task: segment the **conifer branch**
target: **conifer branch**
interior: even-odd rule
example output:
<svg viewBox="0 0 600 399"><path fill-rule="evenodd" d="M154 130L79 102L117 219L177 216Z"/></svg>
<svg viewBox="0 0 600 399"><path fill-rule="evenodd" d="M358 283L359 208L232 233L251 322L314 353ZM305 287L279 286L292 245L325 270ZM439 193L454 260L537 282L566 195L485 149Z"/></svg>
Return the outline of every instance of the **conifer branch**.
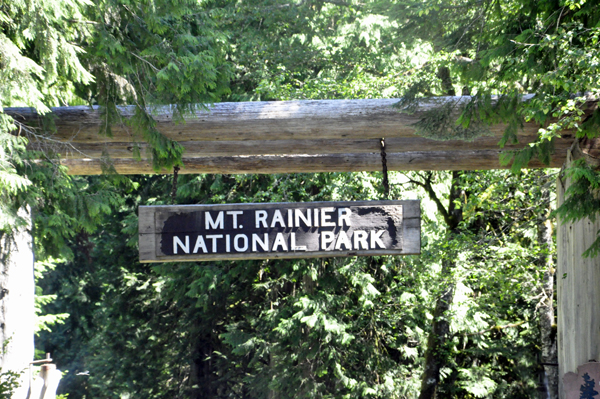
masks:
<svg viewBox="0 0 600 399"><path fill-rule="evenodd" d="M514 328L519 326L525 323L525 321L520 321L520 322L508 324L506 325L496 325L487 329L483 330L473 333L465 334L465 336L472 336L485 334L486 332L499 331L500 331L507 328Z"/></svg>

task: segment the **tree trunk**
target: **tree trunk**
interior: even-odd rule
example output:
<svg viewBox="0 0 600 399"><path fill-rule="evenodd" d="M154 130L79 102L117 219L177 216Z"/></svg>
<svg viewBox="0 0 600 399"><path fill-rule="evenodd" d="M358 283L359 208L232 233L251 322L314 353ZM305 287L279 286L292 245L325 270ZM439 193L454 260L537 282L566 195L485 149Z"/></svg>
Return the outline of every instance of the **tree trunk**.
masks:
<svg viewBox="0 0 600 399"><path fill-rule="evenodd" d="M456 94L453 84L449 68L444 66L438 69L438 78L441 80L442 90L447 96L455 96Z"/></svg>
<svg viewBox="0 0 600 399"><path fill-rule="evenodd" d="M212 344L209 339L205 338L196 337L195 342L193 345L192 360L190 376L191 390L190 399L209 399L213 397L213 377L210 357L212 356Z"/></svg>
<svg viewBox="0 0 600 399"><path fill-rule="evenodd" d="M34 352L34 296L35 292L34 279L34 267L33 242L31 232L31 212L29 208L20 210L19 216L26 220L26 226L15 230L11 235L7 234L0 235L0 342L5 346L1 354L0 365L3 373L9 371L21 373L20 386L13 395L13 399L25 399L29 388L28 364L33 360Z"/></svg>
<svg viewBox="0 0 600 399"><path fill-rule="evenodd" d="M447 284L442 290L441 294L437 301L434 313L432 330L428 338L426 354L425 355L425 369L422 376L421 391L418 399L431 399L436 398L440 380L440 371L445 363L443 348L446 342L450 327L450 321L448 317L448 312L452 304L455 286L452 277L452 271L455 265L453 261L448 259L443 261L441 277Z"/></svg>
<svg viewBox="0 0 600 399"><path fill-rule="evenodd" d="M556 326L554 308L554 283L555 267L552 255L552 228L550 218L550 193L548 187L542 187L542 201L548 204L547 212L541 214L537 219L538 235L538 243L542 251L538 261L540 267L544 267L543 286L543 298L539 310L541 337L541 360L544 364L544 388L540 395L542 399L558 399L558 386L559 382L558 367L554 366L558 361L557 353L556 330Z"/></svg>
<svg viewBox="0 0 600 399"><path fill-rule="evenodd" d="M444 285L436 303L433 318L432 330L428 338L425 356L425 366L421 382L421 388L419 399L433 399L437 397L437 393L440 382L440 371L446 364L445 352L444 348L450 331L450 321L448 312L452 304L453 300L455 285L452 273L455 266L456 255L450 251L444 254L444 259L442 263L441 280ZM433 190L430 177L422 185L443 216L447 226L447 236L449 241L459 234L458 226L462 218L462 210L460 206L456 206L459 198L464 194L459 187L460 172L454 171L452 175L451 185L447 208L445 208Z"/></svg>

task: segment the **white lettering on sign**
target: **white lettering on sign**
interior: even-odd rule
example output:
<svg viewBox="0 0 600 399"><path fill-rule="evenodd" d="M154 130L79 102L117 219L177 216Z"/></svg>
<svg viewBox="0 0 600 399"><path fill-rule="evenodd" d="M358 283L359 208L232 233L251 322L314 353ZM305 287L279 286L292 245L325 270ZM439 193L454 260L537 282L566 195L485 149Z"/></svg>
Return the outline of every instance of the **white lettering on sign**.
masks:
<svg viewBox="0 0 600 399"><path fill-rule="evenodd" d="M203 238L202 235L199 235L196 241L195 247L194 248L193 253L198 253L198 249L202 249L203 253L207 253L208 251Z"/></svg>
<svg viewBox="0 0 600 399"><path fill-rule="evenodd" d="M267 211L263 210L257 210L255 213L255 219L256 223L255 227L257 228L261 228L261 224L263 228L268 228L267 222L266 222L268 215Z"/></svg>
<svg viewBox="0 0 600 399"><path fill-rule="evenodd" d="M217 234L219 235L207 235L206 238L212 240L212 253L216 253L217 251L217 240L224 237L223 236L222 234L221 234Z"/></svg>
<svg viewBox="0 0 600 399"><path fill-rule="evenodd" d="M328 246L334 241L335 237L334 233L332 232L322 232L321 235L321 249L324 250L329 250Z"/></svg>
<svg viewBox="0 0 600 399"><path fill-rule="evenodd" d="M243 215L243 211L226 211L227 215L232 215L233 219L233 228L236 229L238 228L238 218L236 218L240 215ZM239 228L243 228L243 226L239 226Z"/></svg>
<svg viewBox="0 0 600 399"><path fill-rule="evenodd" d="M303 245L304 246L297 246L296 243L296 233L291 233L291 244L290 246L291 250L296 251L305 251L307 250L307 246Z"/></svg>
<svg viewBox="0 0 600 399"><path fill-rule="evenodd" d="M236 251L241 252L245 252L248 248L248 237L243 234L239 234L235 236L234 241L234 247ZM244 242L242 243L244 244L240 245L240 241Z"/></svg>
<svg viewBox="0 0 600 399"><path fill-rule="evenodd" d="M254 224L255 228L283 228L316 227L352 227L351 218L352 213L350 209L345 207L337 209L337 222L332 220L334 217L336 209L332 207L326 207L322 208L317 208L312 211L309 209L288 209L286 218L281 210L274 210L271 217L267 210L255 210L254 215ZM209 225L214 229L218 228L222 230L223 222L222 216L220 213L215 221L207 211L206 229L209 229ZM227 211L227 215L232 215L233 229L241 228L244 226L238 225L238 215L243 215L243 211Z"/></svg>
<svg viewBox="0 0 600 399"><path fill-rule="evenodd" d="M297 236L296 232L287 233L277 232L270 248L269 233L258 234L252 233L250 237L246 234L238 234L234 236L227 234L220 234L198 235L195 240L195 244L191 253L198 254L200 250L204 253L218 253L219 243L224 239L225 253L235 252L240 253L249 251L257 253L261 250L265 252L289 251L307 251L307 245L297 245ZM332 251L355 250L385 249L385 244L382 238L386 230L374 230L370 231L358 230L350 232L341 230L336 233L332 231L324 231L319 234L320 250ZM173 254L183 253L190 254L190 235L181 236L173 235ZM210 240L210 251L205 243Z"/></svg>
<svg viewBox="0 0 600 399"><path fill-rule="evenodd" d="M282 233L277 233L273 246L272 251L277 251L280 246L283 251L287 251L288 249L286 241Z"/></svg>
<svg viewBox="0 0 600 399"><path fill-rule="evenodd" d="M268 233L264 233L264 238L265 239L261 240L259 235L257 234L252 234L252 251L254 252L258 252L257 243L261 247L263 251L269 251L268 244L269 242L268 237Z"/></svg>
<svg viewBox="0 0 600 399"><path fill-rule="evenodd" d="M330 221L332 216L328 213L330 212L334 212L336 208L330 207L324 207L326 208L321 208L321 226L324 227L333 227L335 226L335 222Z"/></svg>
<svg viewBox="0 0 600 399"><path fill-rule="evenodd" d="M274 213L274 214L270 227L272 228L276 227L275 224L278 223L280 224L280 227L286 228L283 217L280 210L276 210Z"/></svg>
<svg viewBox="0 0 600 399"><path fill-rule="evenodd" d="M306 215L303 213L301 209L295 209L295 222L294 227L300 227L300 219L302 219L302 221L306 227L312 227L311 217L311 213L310 210L306 210Z"/></svg>
<svg viewBox="0 0 600 399"><path fill-rule="evenodd" d="M224 218L223 211L220 211L217 216L216 220L212 218L212 217L209 211L205 212L205 229L208 230L212 228L213 229L223 229L224 227Z"/></svg>
<svg viewBox="0 0 600 399"><path fill-rule="evenodd" d="M345 246L345 249L350 250L352 249L352 246L347 234L345 231L340 231L338 235L338 238L335 245L335 249L337 250L341 250L342 245Z"/></svg>
<svg viewBox="0 0 600 399"><path fill-rule="evenodd" d="M381 237L385 230L380 230L375 233L372 230L370 233L370 237L371 249L375 249L377 244L380 248L381 248L385 249L385 244L381 241Z"/></svg>
<svg viewBox="0 0 600 399"><path fill-rule="evenodd" d="M368 233L365 231L360 230L356 230L353 234L354 244L354 249L358 250L363 249L368 250L369 246L367 241L368 237Z"/></svg>
<svg viewBox="0 0 600 399"><path fill-rule="evenodd" d="M248 258L299 257L304 253L308 256L367 255L369 251L379 254L394 254L401 251L406 240L404 232L403 209L402 204L361 203L357 205L347 202L313 204L298 204L294 206L287 204L239 204L240 208L232 206L202 206L197 210L190 210L189 206L180 207L181 212L171 211L155 221L162 240L156 242L156 255L162 257L177 256L181 259L242 259L246 253ZM410 241L418 240L418 235L411 232Z"/></svg>
<svg viewBox="0 0 600 399"><path fill-rule="evenodd" d="M338 211L338 226L343 227L343 222L345 222L347 226L351 226L350 220L349 220L351 213L349 208L339 208Z"/></svg>
<svg viewBox="0 0 600 399"><path fill-rule="evenodd" d="M185 236L185 244L183 243L179 237L175 236L173 238L173 244L174 254L178 254L178 245L184 252L185 253L189 253L189 236Z"/></svg>

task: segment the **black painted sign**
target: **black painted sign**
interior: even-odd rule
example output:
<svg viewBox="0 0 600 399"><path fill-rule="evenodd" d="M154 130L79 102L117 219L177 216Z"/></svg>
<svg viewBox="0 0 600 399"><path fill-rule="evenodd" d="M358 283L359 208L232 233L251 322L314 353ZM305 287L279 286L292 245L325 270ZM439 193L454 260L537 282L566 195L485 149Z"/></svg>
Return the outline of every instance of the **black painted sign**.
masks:
<svg viewBox="0 0 600 399"><path fill-rule="evenodd" d="M420 214L418 201L364 201L360 202L339 202L209 205L140 207L140 260L149 262L175 260L200 260L262 258L282 258L398 254L412 254L420 252Z"/></svg>

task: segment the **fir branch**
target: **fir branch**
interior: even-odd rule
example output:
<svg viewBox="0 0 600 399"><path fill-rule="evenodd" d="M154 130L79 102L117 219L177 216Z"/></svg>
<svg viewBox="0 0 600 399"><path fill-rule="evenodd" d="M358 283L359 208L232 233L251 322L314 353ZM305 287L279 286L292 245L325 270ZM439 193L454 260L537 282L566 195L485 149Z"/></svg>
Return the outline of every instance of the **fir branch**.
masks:
<svg viewBox="0 0 600 399"><path fill-rule="evenodd" d="M520 322L508 324L506 325L497 325L490 328L473 333L464 334L464 336L469 336L482 335L488 332L496 331L500 331L509 328L515 328L525 323L525 321L520 321Z"/></svg>

